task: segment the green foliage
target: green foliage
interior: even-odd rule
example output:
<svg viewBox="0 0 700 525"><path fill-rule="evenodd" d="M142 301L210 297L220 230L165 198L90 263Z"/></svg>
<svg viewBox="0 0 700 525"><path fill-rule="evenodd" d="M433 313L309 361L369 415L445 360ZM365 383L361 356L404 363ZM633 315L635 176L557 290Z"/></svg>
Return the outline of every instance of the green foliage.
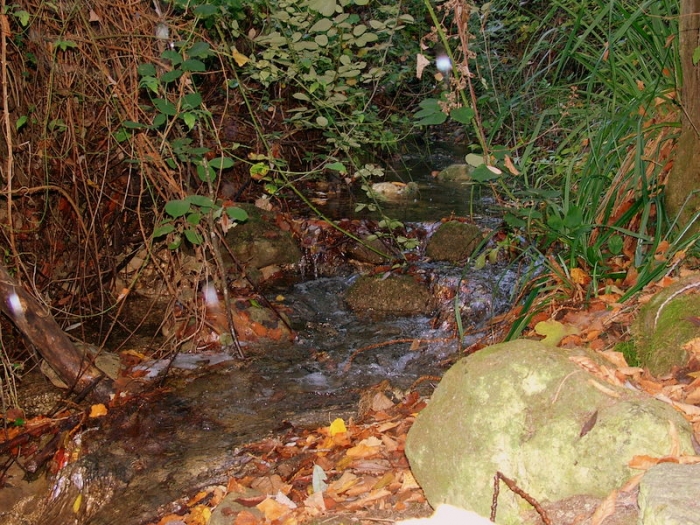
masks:
<svg viewBox="0 0 700 525"><path fill-rule="evenodd" d="M204 218L210 215L213 220L221 222L225 214L224 224L229 225L236 222L245 222L248 216L244 209L233 206L224 207L219 203L214 201L208 197L200 195L190 195L183 199L177 199L169 201L165 204L164 209L169 218L164 221L153 231L153 238L159 238L171 234L172 239L167 246L173 251L179 248L184 238L193 245L201 245L204 240L198 228L199 228Z"/></svg>
<svg viewBox="0 0 700 525"><path fill-rule="evenodd" d="M152 63L141 64L137 69L141 79L139 85L148 95L150 105L142 105L144 112L152 117L150 124L125 120L117 138L121 140L128 138L129 132L144 131L159 133L162 137L169 153L164 159L167 166L173 170L187 170L191 165L200 179L210 191L220 172L234 167L234 159L225 155L215 156L209 147L194 145L193 139L186 135L198 125L206 126L212 114L203 106L203 99L194 82L186 82L192 91L183 93L179 81L187 76L191 76L207 71L205 60L213 54L207 42L195 41L191 42L179 42L174 49L167 49L161 53L161 59L170 65L169 69L161 71ZM236 223L245 221L248 217L244 210L233 206L225 207L208 196L193 194L181 199L174 199L166 202L163 210L167 217L153 232L153 238L170 237L168 247L172 250L178 249L184 238L193 245L200 245L205 241L201 231L207 224L217 224L225 231ZM179 128L184 132L179 136L173 130Z"/></svg>

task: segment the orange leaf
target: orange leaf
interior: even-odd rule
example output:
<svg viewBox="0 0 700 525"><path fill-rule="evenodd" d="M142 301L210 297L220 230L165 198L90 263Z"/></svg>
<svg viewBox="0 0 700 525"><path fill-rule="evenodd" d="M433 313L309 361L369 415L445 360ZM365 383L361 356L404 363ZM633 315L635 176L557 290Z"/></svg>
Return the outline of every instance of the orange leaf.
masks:
<svg viewBox="0 0 700 525"><path fill-rule="evenodd" d="M291 511L291 510L288 506L278 502L272 498L268 497L256 506L264 515L267 521L273 521L280 518Z"/></svg>
<svg viewBox="0 0 700 525"><path fill-rule="evenodd" d="M601 525L605 519L613 514L615 510L615 506L618 494L618 490L613 490L597 508L591 518L591 525Z"/></svg>
<svg viewBox="0 0 700 525"><path fill-rule="evenodd" d="M245 510L241 510L237 515L232 525L259 525L262 523L261 520L249 511Z"/></svg>
<svg viewBox="0 0 700 525"><path fill-rule="evenodd" d="M100 403L101 404L96 404L91 406L91 410L89 416L91 418L95 418L105 416L107 413L107 409L105 405Z"/></svg>

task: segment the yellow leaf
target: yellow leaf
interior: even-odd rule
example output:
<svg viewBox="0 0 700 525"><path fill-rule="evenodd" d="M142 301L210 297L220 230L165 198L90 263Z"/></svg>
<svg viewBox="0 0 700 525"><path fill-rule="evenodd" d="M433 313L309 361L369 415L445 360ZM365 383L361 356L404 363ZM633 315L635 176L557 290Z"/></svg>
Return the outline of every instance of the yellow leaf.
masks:
<svg viewBox="0 0 700 525"><path fill-rule="evenodd" d="M90 418L94 418L101 417L106 415L108 411L105 405L100 403L101 404L96 404L91 406L91 410L89 416Z"/></svg>
<svg viewBox="0 0 700 525"><path fill-rule="evenodd" d="M330 424L329 430L330 436L334 436L341 433L348 432L344 422L342 418L337 418Z"/></svg>
<svg viewBox="0 0 700 525"><path fill-rule="evenodd" d="M207 507L203 505L198 505L191 509L189 517L187 521L188 525L206 525L209 523L211 516L211 510Z"/></svg>
<svg viewBox="0 0 700 525"><path fill-rule="evenodd" d="M75 500L72 507L73 512L76 514L79 512L82 501L82 494L78 494L78 495Z"/></svg>
<svg viewBox="0 0 700 525"><path fill-rule="evenodd" d="M245 65L249 60L249 58L245 55L241 53L234 47L232 51L232 55L235 61L239 67L241 67Z"/></svg>
<svg viewBox="0 0 700 525"><path fill-rule="evenodd" d="M563 338L569 335L578 334L579 330L574 326L570 325L566 325L554 320L549 320L537 323L534 329L537 334L545 336L545 337L541 342L546 345L553 346L557 346Z"/></svg>

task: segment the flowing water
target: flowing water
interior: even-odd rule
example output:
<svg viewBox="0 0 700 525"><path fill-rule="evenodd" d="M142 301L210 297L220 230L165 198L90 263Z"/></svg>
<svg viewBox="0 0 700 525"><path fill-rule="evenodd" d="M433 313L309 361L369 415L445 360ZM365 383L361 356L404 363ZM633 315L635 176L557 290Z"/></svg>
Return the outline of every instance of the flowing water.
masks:
<svg viewBox="0 0 700 525"><path fill-rule="evenodd" d="M165 391L149 400L115 409L107 424L83 433L80 439L85 452L81 460L64 470L54 485L54 502L40 523L58 523L69 511L79 492L92 510L80 523L105 524L147 522L178 498L214 483L223 483L247 461L236 450L242 444L257 440L283 427L325 425L337 417L353 417L361 391L387 378L396 389L406 389L421 376L443 374L441 362L457 353L460 347L452 332L429 317L394 317L374 318L353 314L343 303L344 292L356 276L313 279L272 293L284 295L291 323L298 336L294 342L249 351L253 357L244 365L222 355L178 355ZM462 279L461 268L433 264L429 269L437 277L435 284L445 287L461 285L459 292L463 317L476 326L507 307L516 276L497 266L489 266ZM489 199L474 200L473 188L459 185L440 185L431 177L424 161L416 161L406 175L417 181L422 191L415 202L390 205L385 211L401 221L436 220L451 213L481 217L488 211ZM346 213L347 203L339 203L333 213ZM153 372L165 366L163 362L148 365Z"/></svg>

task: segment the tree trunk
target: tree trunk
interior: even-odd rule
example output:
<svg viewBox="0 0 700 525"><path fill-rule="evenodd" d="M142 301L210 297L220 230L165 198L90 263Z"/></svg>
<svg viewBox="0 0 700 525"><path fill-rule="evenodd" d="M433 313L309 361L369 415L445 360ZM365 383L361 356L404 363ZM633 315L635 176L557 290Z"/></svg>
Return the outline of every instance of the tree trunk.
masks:
<svg viewBox="0 0 700 525"><path fill-rule="evenodd" d="M0 264L0 309L14 324L64 382L81 398L85 395L96 401L107 401L112 391L112 381L91 363L89 354L83 355L60 328L52 316L22 287L10 276L4 266Z"/></svg>
<svg viewBox="0 0 700 525"><path fill-rule="evenodd" d="M671 220L679 216L679 225L683 228L700 208L700 63L693 65L693 55L696 48L700 46L700 0L681 0L680 37L680 50L683 80L681 92L682 112L682 127L672 171L668 179L666 189L666 206ZM696 221L689 232L700 232L700 221Z"/></svg>

